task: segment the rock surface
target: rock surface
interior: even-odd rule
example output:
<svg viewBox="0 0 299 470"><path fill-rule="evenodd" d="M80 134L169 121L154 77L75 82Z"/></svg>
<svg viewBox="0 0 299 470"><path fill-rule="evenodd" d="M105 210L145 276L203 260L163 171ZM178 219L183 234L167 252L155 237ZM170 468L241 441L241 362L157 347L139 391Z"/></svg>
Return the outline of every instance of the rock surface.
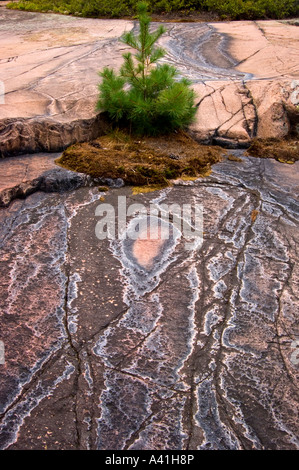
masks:
<svg viewBox="0 0 299 470"><path fill-rule="evenodd" d="M245 157L242 150L229 150L231 157L213 166L211 175L191 182L177 181L174 186L160 191L135 195L119 181L107 181L113 188L105 194L85 176L57 168L53 162L58 154L43 153L9 157L0 161L2 207L0 211L1 276L0 281L0 449L198 450L247 449L299 450L298 383L299 376L298 279L299 162L286 166L274 160ZM117 40L123 29L134 27L131 22L92 20L0 10L1 36L4 51L0 67L6 91L1 109L1 155L58 149L72 141L100 131L93 113L98 69L104 65L118 65L122 50ZM296 65L294 59L296 27L281 22L247 22L239 23L173 25L164 41L169 59L191 78L200 94L197 121L192 130L201 140L231 146L244 146L253 135L285 135L289 125L284 103L297 101ZM199 219L180 212L184 206L203 210L203 235ZM132 204L141 204L147 214L134 216ZM103 220L109 221L110 237L102 237ZM145 223L152 221L153 237ZM245 40L255 34L259 41ZM194 224L199 232L189 231Z"/></svg>
<svg viewBox="0 0 299 470"><path fill-rule="evenodd" d="M120 187L125 184L121 178L114 179L108 178L92 178L88 175L67 170L56 165L55 160L62 154L58 153L30 154L7 158L0 160L0 172L1 176L0 185L0 207L7 207L14 199L23 198L37 191L50 192L61 192L68 191L82 187L87 187L99 185L105 185L109 187Z"/></svg>
<svg viewBox="0 0 299 470"><path fill-rule="evenodd" d="M98 449L103 450L170 449L298 449L298 366L299 362L298 293L298 165L283 165L273 160L245 158L239 152L240 162L227 160L213 166L212 174L195 182L178 181L174 187L162 191L132 196L130 188L112 189L105 197L95 188L82 188L61 194L36 192L23 200L17 199L1 212L1 340L5 349L5 363L0 366L0 449ZM169 218L170 238L150 240L146 237L99 239L97 229L103 204L110 204L115 211L117 226L121 226L125 212L118 209L125 200L127 210L134 203L142 204L148 210L153 207L163 208L163 203L203 207L203 242L196 236L194 246L186 245L185 231L178 233L178 224ZM128 214L129 227L136 219Z"/></svg>
<svg viewBox="0 0 299 470"><path fill-rule="evenodd" d="M0 7L1 44L0 75L2 90L0 109L0 155L7 156L22 153L59 151L72 143L95 137L103 131L104 121L95 111L98 92L99 72L104 66L120 67L125 46L118 40L122 33L136 27L132 21L118 20L86 19L59 15L33 13L9 10ZM203 142L218 143L230 147L247 146L252 137L285 136L289 131L290 124L284 104L297 104L299 100L299 72L298 59L299 29L294 25L277 21L248 21L227 23L173 23L165 24L168 31L160 40L167 51L166 61L175 65L183 76L190 78L198 95L198 110L196 122L192 127L195 136Z"/></svg>

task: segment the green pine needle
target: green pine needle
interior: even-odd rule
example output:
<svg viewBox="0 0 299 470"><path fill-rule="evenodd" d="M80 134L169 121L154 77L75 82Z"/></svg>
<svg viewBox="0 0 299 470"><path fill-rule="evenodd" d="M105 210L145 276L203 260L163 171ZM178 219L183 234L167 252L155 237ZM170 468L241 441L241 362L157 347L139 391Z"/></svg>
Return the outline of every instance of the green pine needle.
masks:
<svg viewBox="0 0 299 470"><path fill-rule="evenodd" d="M166 31L163 26L158 27L155 31L150 33L150 18L147 12L147 4L141 1L138 5L139 33L135 36L132 31L122 35L121 41L136 51L134 55L130 52L122 54L124 61L118 74L106 66L100 74L102 81L99 86L100 95L97 105L98 110L106 111L114 124L127 126L135 133L146 135L157 135L161 133L170 132L176 129L187 127L193 120L196 112L194 91L190 87L190 82L185 79L177 80L178 71L173 66L166 64L159 64L159 60L164 57L166 53L164 49L155 44Z"/></svg>

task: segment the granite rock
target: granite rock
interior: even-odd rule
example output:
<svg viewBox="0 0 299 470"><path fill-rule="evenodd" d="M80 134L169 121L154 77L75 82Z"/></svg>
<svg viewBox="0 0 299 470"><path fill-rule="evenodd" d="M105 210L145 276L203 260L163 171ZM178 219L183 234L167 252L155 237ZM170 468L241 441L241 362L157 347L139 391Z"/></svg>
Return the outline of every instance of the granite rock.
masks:
<svg viewBox="0 0 299 470"><path fill-rule="evenodd" d="M105 120L94 111L98 94L99 72L105 65L119 70L126 47L118 40L122 33L136 27L134 21L78 18L60 15L15 11L0 7L1 42L2 54L0 64L0 72L2 91L0 109L0 153L2 157L24 153L57 152L73 143L94 138L105 130ZM285 107L299 103L298 44L298 28L292 24L276 21L247 21L220 23L166 23L167 33L159 40L168 53L163 60L176 66L180 74L190 79L197 93L198 111L195 122L191 127L193 134L202 142L216 142L229 147L247 147L253 137L286 136L290 128L290 121Z"/></svg>
<svg viewBox="0 0 299 470"><path fill-rule="evenodd" d="M69 450L73 449L100 450L298 450L298 357L299 335L297 316L298 306L298 191L297 162L292 166L269 160L244 157L240 151L232 151L241 161L226 160L213 166L211 175L193 182L177 181L173 187L157 192L132 195L130 188L112 189L105 196L95 188L81 187L74 191L56 194L37 192L23 200L17 199L1 211L1 339L6 359L0 366L0 449ZM139 232L137 239L109 236L99 239L96 227L108 205L114 209L117 225L123 223L124 211L118 212L120 201L126 201L126 208L140 203L148 210L154 206L162 211L174 205L191 204L203 207L203 238L195 236L196 244L186 244L185 231L179 232L174 217L164 222L160 234L151 242ZM140 218L127 212L127 229ZM172 228L169 239L161 237L168 225Z"/></svg>

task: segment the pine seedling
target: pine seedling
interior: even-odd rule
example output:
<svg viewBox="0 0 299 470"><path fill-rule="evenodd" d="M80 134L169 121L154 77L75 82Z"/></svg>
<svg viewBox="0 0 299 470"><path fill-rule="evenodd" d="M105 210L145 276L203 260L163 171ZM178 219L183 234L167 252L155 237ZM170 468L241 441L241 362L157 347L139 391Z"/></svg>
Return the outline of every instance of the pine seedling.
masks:
<svg viewBox="0 0 299 470"><path fill-rule="evenodd" d="M155 31L151 32L150 27L151 19L147 11L147 4L141 1L138 5L139 33L135 35L132 31L125 33L121 38L122 42L136 51L134 55L130 52L123 54L124 62L118 74L112 69L106 66L100 74L102 80L99 86L100 94L96 109L107 112L112 122L120 126L129 127L133 132L143 135L155 135L168 132L188 126L192 121L196 112L196 107L194 106L195 94L190 87L191 83L186 79L178 80L178 73L175 67L168 64L158 64L159 60L165 56L165 50L155 44L166 31L163 26L159 26Z"/></svg>

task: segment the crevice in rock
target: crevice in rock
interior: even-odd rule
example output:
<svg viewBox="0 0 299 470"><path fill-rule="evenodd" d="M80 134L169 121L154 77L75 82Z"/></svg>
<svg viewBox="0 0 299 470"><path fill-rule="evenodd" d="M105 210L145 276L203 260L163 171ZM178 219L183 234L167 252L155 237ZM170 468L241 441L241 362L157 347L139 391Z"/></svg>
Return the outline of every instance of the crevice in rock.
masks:
<svg viewBox="0 0 299 470"><path fill-rule="evenodd" d="M71 282L71 269L69 260L70 246L70 241L69 226L66 227L66 242L65 259L63 268L65 279L63 307L64 315L63 322L69 347L76 361L76 375L73 393L74 403L73 402L75 418L76 440L75 446L79 450L82 446L82 439L81 435L82 431L82 424L80 418L80 403L78 403L81 391L80 382L81 377L84 377L84 368L83 359L80 354L85 350L85 345L80 345L77 343L70 330L69 321L70 311L70 302L72 298L70 294ZM67 214L66 217L68 220Z"/></svg>
<svg viewBox="0 0 299 470"><path fill-rule="evenodd" d="M254 118L252 130L251 131L250 127L247 122L246 114L244 113L244 117L248 127L250 131L248 133L251 139L255 138L257 135L258 128L259 122L259 116L257 106L255 102L254 98L251 92L247 86L245 80L243 80L242 83L243 87L245 91L249 101L247 105L252 107L252 108L254 112ZM243 107L243 112L244 112L244 108Z"/></svg>
<svg viewBox="0 0 299 470"><path fill-rule="evenodd" d="M116 363L114 367L117 369L121 370L125 370L126 365L125 364L131 357L146 341L152 334L154 334L157 329L158 329L159 325L157 324L149 333L143 336L137 344L130 349L127 353L123 355L120 361Z"/></svg>
<svg viewBox="0 0 299 470"><path fill-rule="evenodd" d="M126 441L124 446L122 450L129 450L139 438L140 434L146 429L148 425L153 423L154 421L155 416L160 412L159 409L162 404L164 403L168 404L169 398L160 398L154 405L155 410L146 417L139 426L137 430L133 432L129 439ZM176 392L177 397L178 396L182 394L182 392ZM183 449L178 449L181 450Z"/></svg>
<svg viewBox="0 0 299 470"><path fill-rule="evenodd" d="M151 423L152 419L155 415L155 412L153 412L147 416L139 426L139 428L135 431L134 431L130 437L126 442L122 450L125 451L125 450L129 450L132 445L137 441L141 432L147 428L148 423Z"/></svg>
<svg viewBox="0 0 299 470"><path fill-rule="evenodd" d="M260 32L262 35L267 41L268 43L269 41L269 39L268 39L264 30L257 21L253 21L253 23Z"/></svg>
<svg viewBox="0 0 299 470"><path fill-rule="evenodd" d="M299 385L295 382L293 374L292 374L286 361L283 352L282 353L283 344L281 340L281 335L279 332L279 324L283 324L283 329L288 338L292 341L296 337L296 333L288 331L288 327L285 326L283 317L282 306L282 298L284 293L286 289L290 287L290 281L292 278L294 272L295 264L290 260L288 264L289 268L288 274L283 284L277 299L278 305L278 309L277 314L275 317L275 336L272 342L276 344L279 351L280 356L289 380L293 385L295 390L297 389L299 392ZM277 341L274 340L277 339Z"/></svg>
<svg viewBox="0 0 299 470"><path fill-rule="evenodd" d="M238 62L235 66L236 67L237 67L245 62L256 55L265 48L268 46L264 46L245 58Z"/></svg>
<svg viewBox="0 0 299 470"><path fill-rule="evenodd" d="M190 394L190 390L183 390L175 388L175 386L163 384L147 376L143 376L125 369L121 369L117 367L111 366L105 366L106 369L109 370L137 379L145 384L150 386L154 386L158 387L163 390L172 392L176 394L181 395L180 394L189 396Z"/></svg>
<svg viewBox="0 0 299 470"><path fill-rule="evenodd" d="M196 103L196 107L198 108L205 99L211 97L217 90L214 88L209 84L209 88L212 88L212 91L209 93L205 95ZM223 86L222 90L224 88Z"/></svg>
<svg viewBox="0 0 299 470"><path fill-rule="evenodd" d="M226 399L220 386L222 370L224 366L223 355L228 349L224 344L222 338L231 317L231 301L228 300L232 298L237 285L240 290L238 279L238 271L241 260L243 259L248 245L254 236L252 229L254 222L252 219L246 229L246 236L242 247L238 249L238 254L236 259L230 270L223 275L223 279L228 276L235 278L230 280L231 287L229 291L226 295L227 301L227 307L223 318L215 325L210 333L206 338L204 346L201 347L202 354L207 355L209 350L214 350L214 355L210 354L214 359L215 369L207 371L200 381L196 380L194 372L191 377L191 385L193 405L190 405L196 409L197 398L196 391L200 383L204 382L209 376L214 384L220 415L222 414L221 422L227 430L231 429L232 432L238 440L242 449L250 448L250 445L244 435L240 431L240 426L235 424L231 418L226 405ZM215 254L219 252L219 248L216 248L207 255L202 262L201 273L201 293L197 305L197 322L202 322L206 314L210 309L211 305L206 305L206 295L205 284L210 285L206 275L208 268L208 262ZM243 195L244 201L242 202L250 206L254 203L256 210L260 205L260 199L255 193L254 197L255 201L252 199L252 192L246 191ZM230 220L236 209L236 202L221 221L218 231L222 232L224 227L228 220ZM199 363L199 352L198 347L193 351L189 362L192 370L192 364ZM215 351L214 338L216 332L219 337L219 346ZM201 329L198 325L199 335L195 343L199 340L204 341ZM192 429L188 441L190 444L192 437ZM194 412L191 418L191 424L194 418ZM205 243L202 248L203 253L205 250ZM249 201L247 201L248 194L251 196ZM217 303L215 298L211 304ZM240 206L240 201L237 201L237 205ZM196 426L196 422L194 422L192 427ZM229 403L230 409L233 404ZM210 244L210 240L205 242ZM193 370L196 369L194 364ZM223 420L225 415L225 423Z"/></svg>
<svg viewBox="0 0 299 470"><path fill-rule="evenodd" d="M6 415L16 407L22 400L26 399L26 395L35 387L38 382L47 371L50 370L53 365L61 358L64 353L68 348L68 346L64 345L58 350L53 352L41 365L37 365L36 369L27 379L26 383L22 384L21 389L17 397L9 404L5 410L0 416L0 423L5 419Z"/></svg>

